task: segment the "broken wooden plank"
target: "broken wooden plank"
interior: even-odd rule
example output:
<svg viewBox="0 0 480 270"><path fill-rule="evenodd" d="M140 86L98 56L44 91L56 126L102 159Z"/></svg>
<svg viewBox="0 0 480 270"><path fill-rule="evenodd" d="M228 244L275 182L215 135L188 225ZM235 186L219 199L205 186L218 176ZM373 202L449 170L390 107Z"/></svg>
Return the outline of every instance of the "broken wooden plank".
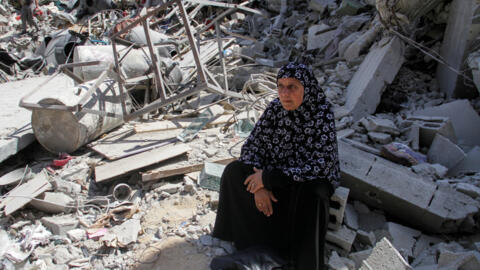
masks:
<svg viewBox="0 0 480 270"><path fill-rule="evenodd" d="M194 172L199 171L204 167L204 163L199 163L180 166L177 162L166 164L154 170L149 171L141 174L142 176L142 181L146 182L149 181L157 180L171 176L185 174ZM213 163L226 164L238 159L234 157L235 158L218 159L220 160L213 161Z"/></svg>
<svg viewBox="0 0 480 270"><path fill-rule="evenodd" d="M163 161L167 160L171 158L185 153L191 149L190 147L184 144L178 144L173 146L163 147L158 148L145 152L109 163L99 166L95 167L95 178L97 183L102 182L138 169Z"/></svg>
<svg viewBox="0 0 480 270"><path fill-rule="evenodd" d="M34 198L39 195L48 190L51 189L51 185L48 181L48 176L43 172L38 174L31 180L15 188L9 192L6 196L0 203L0 209L5 207L4 211L5 215L9 215L22 207L28 203Z"/></svg>

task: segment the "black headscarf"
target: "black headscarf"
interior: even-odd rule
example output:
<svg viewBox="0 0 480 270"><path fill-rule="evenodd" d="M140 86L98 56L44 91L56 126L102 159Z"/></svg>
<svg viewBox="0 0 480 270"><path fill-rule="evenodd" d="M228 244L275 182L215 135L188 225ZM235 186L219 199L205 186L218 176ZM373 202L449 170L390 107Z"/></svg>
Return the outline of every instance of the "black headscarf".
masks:
<svg viewBox="0 0 480 270"><path fill-rule="evenodd" d="M274 99L267 107L242 147L240 160L246 163L267 171L280 170L285 174L300 182L321 179L325 179L331 182L337 182L339 178L339 169L338 152L334 117L331 107L310 68L303 64L292 62L282 67L279 71L277 77L277 83L279 78L294 78L300 81L304 87L304 93L303 102L296 110L288 111L283 108L278 98Z"/></svg>

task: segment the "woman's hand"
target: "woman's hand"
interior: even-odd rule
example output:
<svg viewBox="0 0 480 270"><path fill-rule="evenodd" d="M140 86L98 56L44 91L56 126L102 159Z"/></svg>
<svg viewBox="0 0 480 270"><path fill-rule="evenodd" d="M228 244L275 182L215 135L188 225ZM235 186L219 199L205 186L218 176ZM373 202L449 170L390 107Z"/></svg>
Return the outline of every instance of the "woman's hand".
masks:
<svg viewBox="0 0 480 270"><path fill-rule="evenodd" d="M264 170L258 169L254 167L253 170L254 168L255 173L248 176L246 180L244 181L244 185L247 185L247 191L251 192L252 193L256 193L256 192L264 187L262 179L262 171Z"/></svg>
<svg viewBox="0 0 480 270"><path fill-rule="evenodd" d="M264 188L261 188L261 189L256 192L255 192L254 196L255 202L257 209L269 217L273 214L273 210L272 201L275 202L279 201L274 197L274 196L272 192Z"/></svg>

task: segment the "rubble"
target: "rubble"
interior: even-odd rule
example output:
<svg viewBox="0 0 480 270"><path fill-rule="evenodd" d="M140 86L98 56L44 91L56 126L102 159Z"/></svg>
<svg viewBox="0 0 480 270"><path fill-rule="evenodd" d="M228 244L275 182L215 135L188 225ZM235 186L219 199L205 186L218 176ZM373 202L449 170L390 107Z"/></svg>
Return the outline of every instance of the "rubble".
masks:
<svg viewBox="0 0 480 270"><path fill-rule="evenodd" d="M241 146L266 106L275 96L277 68L291 60L309 62L335 113L342 179L331 200L326 261L331 269L476 269L480 265L479 244L480 173L479 168L480 109L478 73L476 2L471 0L388 1L384 0L236 1L147 1L143 4L132 1L41 1L35 20L41 31L20 35L21 23L14 18L20 7L16 1L0 0L0 91L4 93L0 145L0 242L0 269L207 269L213 256L234 253L235 247L231 243L211 237L218 201L219 180L224 166L239 157Z"/></svg>

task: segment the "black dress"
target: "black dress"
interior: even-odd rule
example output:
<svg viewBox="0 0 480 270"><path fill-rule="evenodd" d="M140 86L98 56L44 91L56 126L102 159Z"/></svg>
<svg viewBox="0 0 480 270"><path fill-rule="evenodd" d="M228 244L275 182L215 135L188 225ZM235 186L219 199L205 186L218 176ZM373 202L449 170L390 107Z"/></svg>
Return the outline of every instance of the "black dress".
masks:
<svg viewBox="0 0 480 270"><path fill-rule="evenodd" d="M333 191L332 185L328 181L320 179L316 181L300 182L295 181L280 171L271 171L262 175L265 188L272 191L278 202L273 202L273 213L269 218L256 208L253 194L247 191L243 183L248 176L254 173L253 165L244 164L240 161L234 161L225 168L221 181L219 204L213 232L213 236L228 241L233 241L237 249L241 250L249 247L260 246L266 246L272 248L293 265L295 269L324 269L324 244L328 221L329 199Z"/></svg>

